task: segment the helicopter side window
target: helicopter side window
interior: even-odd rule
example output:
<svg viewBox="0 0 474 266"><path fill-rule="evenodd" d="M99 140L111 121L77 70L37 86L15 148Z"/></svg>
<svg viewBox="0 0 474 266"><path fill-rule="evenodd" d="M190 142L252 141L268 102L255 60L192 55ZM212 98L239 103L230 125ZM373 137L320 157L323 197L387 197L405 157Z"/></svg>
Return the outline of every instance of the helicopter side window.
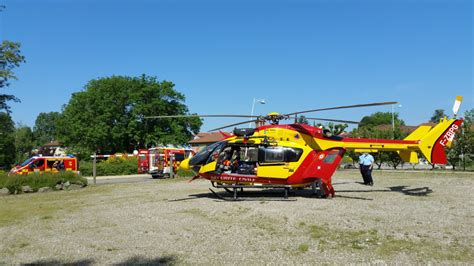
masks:
<svg viewBox="0 0 474 266"><path fill-rule="evenodd" d="M326 164L332 164L335 160L337 158L338 152L332 152L328 154L325 158L323 162Z"/></svg>
<svg viewBox="0 0 474 266"><path fill-rule="evenodd" d="M299 148L295 148L287 147L285 150L285 161L288 162L295 162L299 161L300 158L303 152L303 150Z"/></svg>
<svg viewBox="0 0 474 266"><path fill-rule="evenodd" d="M261 148L259 151L260 162L263 163L275 163L284 162L284 149L281 147L268 147L266 148Z"/></svg>
<svg viewBox="0 0 474 266"><path fill-rule="evenodd" d="M300 158L304 150L298 148L284 147L261 147L259 150L259 163L274 163L293 162L297 162Z"/></svg>

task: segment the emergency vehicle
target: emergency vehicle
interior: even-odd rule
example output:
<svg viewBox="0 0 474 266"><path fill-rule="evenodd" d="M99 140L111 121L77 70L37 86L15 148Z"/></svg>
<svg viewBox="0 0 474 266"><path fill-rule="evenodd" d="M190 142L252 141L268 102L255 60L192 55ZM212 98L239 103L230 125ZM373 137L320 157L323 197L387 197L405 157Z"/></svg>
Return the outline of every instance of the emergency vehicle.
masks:
<svg viewBox="0 0 474 266"><path fill-rule="evenodd" d="M153 178L165 177L169 177L171 172L171 165L175 174L181 162L182 161L194 155L194 151L190 149L184 148L177 148L159 147L157 148L151 148L147 150L139 150L138 161L138 169L139 173L147 173L151 174Z"/></svg>
<svg viewBox="0 0 474 266"><path fill-rule="evenodd" d="M9 175L24 175L36 173L57 173L61 171L71 171L78 172L78 167L77 158L72 156L59 156L61 157L53 156L45 156L37 155L39 156L34 156L10 170Z"/></svg>

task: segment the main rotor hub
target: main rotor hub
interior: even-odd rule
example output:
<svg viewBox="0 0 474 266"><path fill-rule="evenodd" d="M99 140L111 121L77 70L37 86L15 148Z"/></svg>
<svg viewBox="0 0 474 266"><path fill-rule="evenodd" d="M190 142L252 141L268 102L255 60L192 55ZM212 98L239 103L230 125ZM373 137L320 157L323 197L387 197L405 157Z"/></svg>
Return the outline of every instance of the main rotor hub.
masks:
<svg viewBox="0 0 474 266"><path fill-rule="evenodd" d="M278 125L279 121L282 120L286 119L289 117L286 115L282 115L277 112L271 112L266 116L261 118L263 119L261 120L268 121L273 125Z"/></svg>

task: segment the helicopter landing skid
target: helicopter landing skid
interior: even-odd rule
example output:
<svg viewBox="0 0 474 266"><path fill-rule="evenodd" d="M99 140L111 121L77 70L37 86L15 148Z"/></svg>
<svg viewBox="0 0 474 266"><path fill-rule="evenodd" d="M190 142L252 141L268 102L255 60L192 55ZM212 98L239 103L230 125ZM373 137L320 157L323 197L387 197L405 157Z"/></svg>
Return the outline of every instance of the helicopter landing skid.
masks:
<svg viewBox="0 0 474 266"><path fill-rule="evenodd" d="M239 196L231 197L226 197L219 194L209 188L209 189L213 194L215 196L219 199L226 201L295 201L298 199L280 198L270 198L266 197L264 198L260 197L256 198L252 197L253 198L245 197L237 197Z"/></svg>
<svg viewBox="0 0 474 266"><path fill-rule="evenodd" d="M279 198L278 199L270 198L266 198L263 200L268 201L296 201L296 199L289 199L288 197L291 186L279 185L252 186L246 185L229 185L217 184L217 185L213 182L212 181L212 186L216 188L222 188L227 192L233 195L231 196L233 197L225 197L215 192L211 189L210 190L214 195L220 199L232 201L247 200L251 199L250 198L246 198L238 197L238 191L239 189L241 194L242 193L244 188L256 188L260 189L265 188L271 188L284 189L284 197L283 199ZM258 198L261 199L263 198Z"/></svg>

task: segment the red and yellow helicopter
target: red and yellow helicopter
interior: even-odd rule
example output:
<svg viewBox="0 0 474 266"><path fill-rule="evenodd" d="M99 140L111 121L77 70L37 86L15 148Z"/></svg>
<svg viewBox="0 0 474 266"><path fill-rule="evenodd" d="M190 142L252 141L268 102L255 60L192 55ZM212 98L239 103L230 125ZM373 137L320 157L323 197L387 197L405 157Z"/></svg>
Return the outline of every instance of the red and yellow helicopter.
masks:
<svg viewBox="0 0 474 266"><path fill-rule="evenodd" d="M183 169L192 169L197 174L195 178L204 178L210 180L214 188L222 188L233 194L232 199L236 200L238 191L247 188L283 188L287 199L289 189L311 187L315 193L321 197L335 196L335 192L331 183L331 179L346 151L365 152L396 151L405 162L418 163L418 153L422 154L430 163L439 164L446 164L447 160L444 148L450 146L456 132L464 120L455 118L463 97L458 96L455 103L454 118L449 119L445 117L435 126L420 126L406 138L402 140L380 139L348 138L333 135L327 130L303 124L296 123L297 116L301 114L338 109L397 104L397 102L385 102L324 108L286 114L271 113L265 116L236 116L240 117L250 117L252 120L225 126L210 131L214 131L251 122L255 122L258 126L254 128L235 128L232 135L227 135L224 140L205 147L191 158L183 161L180 166ZM202 117L234 117L234 115L179 115L175 116L158 116L149 118ZM350 123L359 123L352 121L316 118L306 118L310 119ZM295 118L295 124L279 124L280 121Z"/></svg>

